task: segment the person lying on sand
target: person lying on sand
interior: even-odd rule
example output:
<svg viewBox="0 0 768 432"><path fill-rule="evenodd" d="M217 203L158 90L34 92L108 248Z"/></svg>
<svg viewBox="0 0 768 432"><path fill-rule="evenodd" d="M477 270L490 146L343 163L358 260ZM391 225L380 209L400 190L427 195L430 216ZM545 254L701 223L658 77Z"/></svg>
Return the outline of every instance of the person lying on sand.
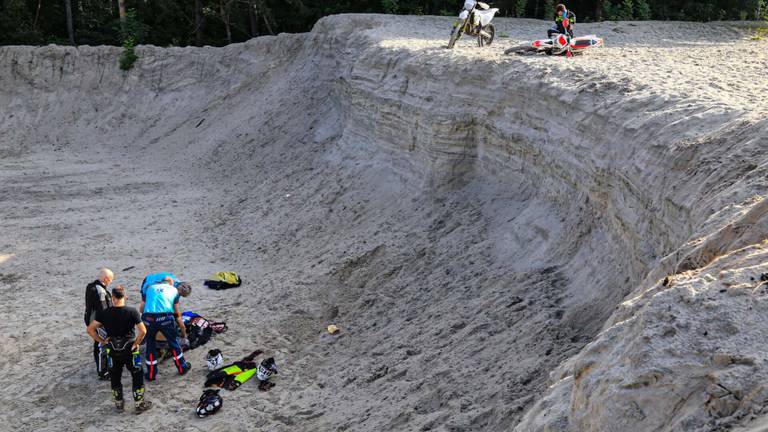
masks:
<svg viewBox="0 0 768 432"><path fill-rule="evenodd" d="M550 39L556 34L566 34L571 37L574 37L573 29L576 19L575 14L567 9L564 4L557 4L554 18L555 24L552 28L548 30L547 34Z"/></svg>
<svg viewBox="0 0 768 432"><path fill-rule="evenodd" d="M85 307L84 320L86 327L92 322L97 312L107 309L111 306L111 298L107 290L107 288L114 278L113 272L107 268L103 268L99 270L97 279L86 286L85 299ZM93 346L93 355L99 379L104 380L109 379L109 373L106 362L106 354L98 342L94 341Z"/></svg>
<svg viewBox="0 0 768 432"><path fill-rule="evenodd" d="M148 381L154 381L157 375L159 355L156 344L156 334L161 331L166 338L179 374L184 375L191 369L191 364L184 359L183 352L177 339L177 332L180 332L182 338L186 339L187 335L179 306L180 292L174 285L173 277L168 276L162 282L149 285L146 290L142 290L142 300L140 308L142 319L147 327L146 357L145 361L147 368L147 377Z"/></svg>
<svg viewBox="0 0 768 432"><path fill-rule="evenodd" d="M197 348L208 343L214 335L226 332L229 329L225 322L213 322L208 320L196 313L189 311L182 312L182 320L185 326L187 333L187 339L179 337L178 342L183 351ZM167 349L166 339L162 332L158 332L156 336L157 345L162 353L162 359L170 357L170 353Z"/></svg>
<svg viewBox="0 0 768 432"><path fill-rule="evenodd" d="M124 411L123 387L121 381L123 366L130 372L132 379L132 387L135 404L135 411L139 413L149 410L152 406L151 402L144 399L145 392L139 350L139 346L146 333L146 329L141 320L139 312L135 308L126 306L126 294L123 286L119 285L112 290L111 298L112 306L106 309L97 312L87 328L87 332L91 338L106 348L109 361L109 368L112 392L115 405L118 411ZM99 328L106 329L107 339L99 335Z"/></svg>

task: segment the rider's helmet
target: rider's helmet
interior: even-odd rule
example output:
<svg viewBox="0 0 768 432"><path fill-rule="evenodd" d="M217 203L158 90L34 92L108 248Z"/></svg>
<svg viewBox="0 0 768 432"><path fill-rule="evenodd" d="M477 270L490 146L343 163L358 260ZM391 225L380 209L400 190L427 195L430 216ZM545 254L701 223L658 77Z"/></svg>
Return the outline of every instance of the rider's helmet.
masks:
<svg viewBox="0 0 768 432"><path fill-rule="evenodd" d="M222 354L220 350L216 349L212 349L207 353L206 359L207 367L209 371L213 371L222 367L224 362Z"/></svg>
<svg viewBox="0 0 768 432"><path fill-rule="evenodd" d="M219 394L219 389L205 389L200 399L196 411L198 417L202 418L216 413L223 405L223 400Z"/></svg>
<svg viewBox="0 0 768 432"><path fill-rule="evenodd" d="M186 297L190 295L192 290L192 285L186 282L179 282L176 286L177 289L179 293L182 297Z"/></svg>

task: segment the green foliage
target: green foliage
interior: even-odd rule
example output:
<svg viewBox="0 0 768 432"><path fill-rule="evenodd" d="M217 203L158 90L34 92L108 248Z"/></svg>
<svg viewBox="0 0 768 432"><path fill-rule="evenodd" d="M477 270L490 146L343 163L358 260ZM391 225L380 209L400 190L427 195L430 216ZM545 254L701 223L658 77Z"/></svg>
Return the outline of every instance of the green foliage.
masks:
<svg viewBox="0 0 768 432"><path fill-rule="evenodd" d="M392 14L396 14L398 11L398 0L381 0L381 2L382 8L385 13Z"/></svg>
<svg viewBox="0 0 768 432"><path fill-rule="evenodd" d="M121 38L124 42L130 39L138 43L142 42L147 30L147 26L141 22L137 15L136 9L128 9L126 12L126 17L124 22L119 23L118 30Z"/></svg>
<svg viewBox="0 0 768 432"><path fill-rule="evenodd" d="M756 14L762 17L762 25L756 29L755 33L751 39L757 41L759 41L767 37L768 37L768 12L764 15ZM762 10L761 11L762 13L766 13Z"/></svg>
<svg viewBox="0 0 768 432"><path fill-rule="evenodd" d="M543 15L544 19L552 19L553 16L554 18L555 10L555 4L554 0L544 0L543 3Z"/></svg>
<svg viewBox="0 0 768 432"><path fill-rule="evenodd" d="M527 0L516 0L515 3L515 17L519 18L524 17L526 12Z"/></svg>
<svg viewBox="0 0 768 432"><path fill-rule="evenodd" d="M145 26L138 20L135 9L127 9L125 20L120 22L119 27L119 33L121 37L123 50L119 62L120 68L125 71L130 70L138 59L135 49L137 42L141 41L145 31Z"/></svg>
<svg viewBox="0 0 768 432"><path fill-rule="evenodd" d="M128 71L133 68L134 63L138 60L138 56L135 52L135 42L131 39L127 39L123 44L123 50L120 57L119 62L120 69L124 71Z"/></svg>
<svg viewBox="0 0 768 432"><path fill-rule="evenodd" d="M620 6L619 14L620 20L632 20L634 16L633 13L633 0L623 0Z"/></svg>
<svg viewBox="0 0 768 432"><path fill-rule="evenodd" d="M635 11L635 18L638 20L651 20L651 10L650 6L646 0L636 0Z"/></svg>

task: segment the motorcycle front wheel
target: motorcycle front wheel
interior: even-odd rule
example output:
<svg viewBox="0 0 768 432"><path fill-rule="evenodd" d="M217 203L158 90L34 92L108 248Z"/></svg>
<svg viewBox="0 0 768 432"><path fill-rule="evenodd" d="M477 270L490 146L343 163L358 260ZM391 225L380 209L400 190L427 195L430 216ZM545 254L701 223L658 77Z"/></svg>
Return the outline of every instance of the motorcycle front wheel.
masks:
<svg viewBox="0 0 768 432"><path fill-rule="evenodd" d="M488 24L481 29L478 35L478 44L480 47L489 46L491 45L494 39L495 35L495 26L492 24Z"/></svg>
<svg viewBox="0 0 768 432"><path fill-rule="evenodd" d="M451 33L451 34L447 48L452 49L455 45L459 38L461 38L463 25L459 24L458 24L456 25L455 25Z"/></svg>

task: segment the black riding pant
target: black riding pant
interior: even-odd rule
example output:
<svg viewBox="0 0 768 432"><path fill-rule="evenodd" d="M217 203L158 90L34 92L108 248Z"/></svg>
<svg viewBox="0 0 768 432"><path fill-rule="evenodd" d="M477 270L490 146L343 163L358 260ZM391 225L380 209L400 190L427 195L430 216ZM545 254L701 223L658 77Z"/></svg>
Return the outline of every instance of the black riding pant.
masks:
<svg viewBox="0 0 768 432"><path fill-rule="evenodd" d="M132 353L129 348L122 351L117 351L110 348L108 351L109 359L111 387L113 394L115 400L123 400L123 389L121 379L122 372L124 367L131 374L133 395L135 401L139 401L143 399L144 393L144 379L141 367L140 353L136 351Z"/></svg>

